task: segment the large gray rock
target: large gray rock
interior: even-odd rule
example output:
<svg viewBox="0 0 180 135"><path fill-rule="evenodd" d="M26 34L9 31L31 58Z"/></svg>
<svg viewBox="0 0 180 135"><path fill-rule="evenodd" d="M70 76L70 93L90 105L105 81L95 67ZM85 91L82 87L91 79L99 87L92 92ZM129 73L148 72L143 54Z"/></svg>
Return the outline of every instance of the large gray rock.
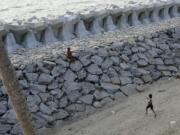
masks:
<svg viewBox="0 0 180 135"><path fill-rule="evenodd" d="M113 84L120 85L121 83L121 82L118 76L115 76L110 78L112 83Z"/></svg>
<svg viewBox="0 0 180 135"><path fill-rule="evenodd" d="M40 106L40 111L45 114L50 115L52 114L52 112L51 108L43 103L41 103Z"/></svg>
<svg viewBox="0 0 180 135"><path fill-rule="evenodd" d="M144 83L141 78L135 78L137 77L133 78L133 83L140 85L144 84Z"/></svg>
<svg viewBox="0 0 180 135"><path fill-rule="evenodd" d="M0 134L3 135L7 135L9 134L5 134L8 133L12 128L12 126L8 124L1 124L0 122Z"/></svg>
<svg viewBox="0 0 180 135"><path fill-rule="evenodd" d="M48 84L48 88L47 86L48 90L53 90L58 88L59 86L57 81L53 81L52 83Z"/></svg>
<svg viewBox="0 0 180 135"><path fill-rule="evenodd" d="M91 61L95 64L100 66L102 64L103 60L100 56L96 55L92 57L91 56Z"/></svg>
<svg viewBox="0 0 180 135"><path fill-rule="evenodd" d="M71 69L76 72L80 70L83 66L79 61L76 61L72 63L71 62L70 67Z"/></svg>
<svg viewBox="0 0 180 135"><path fill-rule="evenodd" d="M69 69L65 72L64 76L64 80L69 81L74 81L77 77L77 75Z"/></svg>
<svg viewBox="0 0 180 135"><path fill-rule="evenodd" d="M37 95L29 95L27 98L27 102L30 102L31 104L38 105L41 103L41 98Z"/></svg>
<svg viewBox="0 0 180 135"><path fill-rule="evenodd" d="M142 59L141 59L137 61L137 63L139 67L143 67L148 65L148 62Z"/></svg>
<svg viewBox="0 0 180 135"><path fill-rule="evenodd" d="M81 104L72 104L65 108L67 111L77 112L81 112L85 111L85 105Z"/></svg>
<svg viewBox="0 0 180 135"><path fill-rule="evenodd" d="M101 83L101 87L107 91L107 92L112 94L116 92L120 89L120 86L119 85L115 85L110 83Z"/></svg>
<svg viewBox="0 0 180 135"><path fill-rule="evenodd" d="M34 83L32 82L37 82L38 78L39 75L35 73L25 73L25 75L28 81Z"/></svg>
<svg viewBox="0 0 180 135"><path fill-rule="evenodd" d="M126 63L120 63L120 67L124 70L128 70L130 67L131 66Z"/></svg>
<svg viewBox="0 0 180 135"><path fill-rule="evenodd" d="M113 63L111 59L110 58L106 58L104 62L102 63L101 68L103 69L107 69L112 66Z"/></svg>
<svg viewBox="0 0 180 135"><path fill-rule="evenodd" d="M60 99L59 103L59 107L62 108L66 107L68 105L68 101L67 97L62 97L64 98Z"/></svg>
<svg viewBox="0 0 180 135"><path fill-rule="evenodd" d="M143 79L145 83L152 82L152 77L149 75L143 75L142 78Z"/></svg>
<svg viewBox="0 0 180 135"><path fill-rule="evenodd" d="M81 87L79 83L71 81L66 81L64 84L65 92L68 94L72 92L72 91L76 91L81 90Z"/></svg>
<svg viewBox="0 0 180 135"><path fill-rule="evenodd" d="M107 74L103 74L100 80L100 82L105 83L110 83L111 81L111 80Z"/></svg>
<svg viewBox="0 0 180 135"><path fill-rule="evenodd" d="M69 65L69 63L65 61L61 58L59 58L55 60L56 63L64 67L68 67Z"/></svg>
<svg viewBox="0 0 180 135"><path fill-rule="evenodd" d="M65 73L66 70L67 69L61 66L56 66L52 69L51 73L53 77L56 77L61 75Z"/></svg>
<svg viewBox="0 0 180 135"><path fill-rule="evenodd" d="M87 74L88 73L84 70L86 69L81 69L81 70L77 72L77 76L79 80L84 80L86 78Z"/></svg>
<svg viewBox="0 0 180 135"><path fill-rule="evenodd" d="M107 57L108 55L108 53L106 49L104 48L99 48L98 51L98 55L102 57Z"/></svg>
<svg viewBox="0 0 180 135"><path fill-rule="evenodd" d="M88 74L87 79L86 77L86 81L97 83L99 82L99 76L95 75Z"/></svg>
<svg viewBox="0 0 180 135"><path fill-rule="evenodd" d="M91 64L87 69L88 72L94 75L98 75L102 74L102 70L95 64Z"/></svg>
<svg viewBox="0 0 180 135"><path fill-rule="evenodd" d="M160 58L156 58L155 60L155 64L160 65L164 65L164 63L162 59Z"/></svg>
<svg viewBox="0 0 180 135"><path fill-rule="evenodd" d="M83 96L79 98L79 100L86 104L91 105L93 102L94 96L89 94L84 96Z"/></svg>
<svg viewBox="0 0 180 135"><path fill-rule="evenodd" d="M131 84L132 83L132 79L129 77L122 76L120 77L121 85Z"/></svg>
<svg viewBox="0 0 180 135"><path fill-rule="evenodd" d="M2 122L6 124L13 124L17 123L17 119L15 111L12 109L8 110L1 118Z"/></svg>
<svg viewBox="0 0 180 135"><path fill-rule="evenodd" d="M111 61L112 59L113 65L118 66L119 66L120 62L120 61L119 57L114 56L110 57Z"/></svg>
<svg viewBox="0 0 180 135"><path fill-rule="evenodd" d="M74 103L76 100L77 102L77 100L81 95L82 94L78 91L71 91L67 96L70 101Z"/></svg>
<svg viewBox="0 0 180 135"><path fill-rule="evenodd" d="M43 73L39 76L38 83L41 84L50 84L52 82L53 78L51 75L44 73Z"/></svg>
<svg viewBox="0 0 180 135"><path fill-rule="evenodd" d="M153 80L156 80L160 78L161 76L162 78L161 73L162 72L156 71L152 71L151 75Z"/></svg>
<svg viewBox="0 0 180 135"><path fill-rule="evenodd" d="M91 55L87 55L82 57L81 56L80 60L83 65L83 66L87 66L91 63L90 56Z"/></svg>
<svg viewBox="0 0 180 135"><path fill-rule="evenodd" d="M157 65L157 70L163 71L167 71L168 69L168 67L163 65Z"/></svg>
<svg viewBox="0 0 180 135"><path fill-rule="evenodd" d="M58 113L53 114L53 116L55 119L56 120L61 120L67 118L69 116L68 112L62 109L58 110Z"/></svg>
<svg viewBox="0 0 180 135"><path fill-rule="evenodd" d="M136 85L134 84L128 84L124 86L121 86L120 90L127 95L132 95L130 94L136 93Z"/></svg>
<svg viewBox="0 0 180 135"><path fill-rule="evenodd" d="M104 98L109 96L110 95L106 92L102 90L97 90L94 92L94 96L96 100L100 100Z"/></svg>
<svg viewBox="0 0 180 135"><path fill-rule="evenodd" d="M43 103L47 102L48 98L50 97L49 93L39 93L40 99L41 97L42 102L45 102Z"/></svg>
<svg viewBox="0 0 180 135"><path fill-rule="evenodd" d="M101 100L101 105L104 106L107 104L112 103L114 101L109 97L107 97Z"/></svg>
<svg viewBox="0 0 180 135"><path fill-rule="evenodd" d="M174 63L173 59L165 59L164 61L165 65L169 65L167 66L172 65L174 64Z"/></svg>
<svg viewBox="0 0 180 135"><path fill-rule="evenodd" d="M5 101L1 101L0 104L0 116L6 113L7 111L7 102Z"/></svg>
<svg viewBox="0 0 180 135"><path fill-rule="evenodd" d="M81 83L82 89L81 93L85 94L89 94L91 92L95 90L95 88L94 84L87 82L83 82Z"/></svg>
<svg viewBox="0 0 180 135"><path fill-rule="evenodd" d="M23 79L25 80L19 80L19 82L22 87L22 88L27 89L25 88L29 88L29 84L28 84L27 80Z"/></svg>
<svg viewBox="0 0 180 135"><path fill-rule="evenodd" d="M15 124L17 125L14 125L11 131L11 134L16 135L23 135L22 131L19 124Z"/></svg>
<svg viewBox="0 0 180 135"><path fill-rule="evenodd" d="M42 92L46 92L46 90L47 86L45 85L32 84L31 86L30 84L30 91L36 91L38 93Z"/></svg>

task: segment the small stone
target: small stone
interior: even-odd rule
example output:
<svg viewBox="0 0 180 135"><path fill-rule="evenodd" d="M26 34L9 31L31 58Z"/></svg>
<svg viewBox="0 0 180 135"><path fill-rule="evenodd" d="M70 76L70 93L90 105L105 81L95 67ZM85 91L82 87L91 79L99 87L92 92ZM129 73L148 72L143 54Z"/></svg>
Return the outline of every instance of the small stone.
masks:
<svg viewBox="0 0 180 135"><path fill-rule="evenodd" d="M72 91L76 91L81 90L81 87L79 83L71 81L66 81L64 84L66 94L68 94L72 92Z"/></svg>

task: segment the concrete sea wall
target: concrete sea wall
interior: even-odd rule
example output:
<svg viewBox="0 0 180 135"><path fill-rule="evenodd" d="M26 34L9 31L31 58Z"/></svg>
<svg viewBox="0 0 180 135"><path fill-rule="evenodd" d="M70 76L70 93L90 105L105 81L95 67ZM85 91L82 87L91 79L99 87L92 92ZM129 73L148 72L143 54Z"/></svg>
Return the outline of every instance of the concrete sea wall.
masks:
<svg viewBox="0 0 180 135"><path fill-rule="evenodd" d="M78 38L85 38L91 35L100 35L104 33L104 32L113 31L120 29L124 29L141 25L147 25L151 23L159 22L165 20L166 20L180 16L180 3L172 1L168 3L163 3L156 5L151 4L150 6L146 7L142 6L134 7L128 7L125 9L118 9L111 11L107 11L98 13L79 15L67 15L59 19L41 23L29 23L22 25L16 25L18 26L8 24L4 25L0 28L3 35L4 42L8 51L9 52L13 52L19 49L24 48L34 48L42 46L46 44L57 42L62 42L67 41Z"/></svg>
<svg viewBox="0 0 180 135"><path fill-rule="evenodd" d="M37 128L40 128L53 126L64 121L71 120L79 118L83 114L88 114L104 106L108 103L117 100L126 98L134 93L143 92L146 85L154 82L159 79L179 76L180 68L180 29L176 28L154 34L150 37L142 37L135 38L133 42L113 42L103 46L97 46L93 48L87 48L84 50L77 50L72 54L77 58L73 61L69 61L63 53L56 56L49 56L49 58L43 58L39 60L35 60L28 64L18 64L14 63L18 78L22 87L23 92L26 97L30 110L33 115L33 119ZM18 124L13 110L3 85L0 82L0 135L18 135L22 134Z"/></svg>

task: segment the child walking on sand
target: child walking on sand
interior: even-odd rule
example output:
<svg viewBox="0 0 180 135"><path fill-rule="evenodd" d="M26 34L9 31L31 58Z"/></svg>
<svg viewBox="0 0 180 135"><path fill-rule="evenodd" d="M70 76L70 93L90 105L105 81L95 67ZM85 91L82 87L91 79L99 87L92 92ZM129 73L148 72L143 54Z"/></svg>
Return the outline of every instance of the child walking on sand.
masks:
<svg viewBox="0 0 180 135"><path fill-rule="evenodd" d="M148 109L150 108L153 113L154 113L154 117L156 117L157 116L155 111L154 110L152 100L152 94L149 94L147 98L148 100L148 102L146 108L146 114L148 114Z"/></svg>

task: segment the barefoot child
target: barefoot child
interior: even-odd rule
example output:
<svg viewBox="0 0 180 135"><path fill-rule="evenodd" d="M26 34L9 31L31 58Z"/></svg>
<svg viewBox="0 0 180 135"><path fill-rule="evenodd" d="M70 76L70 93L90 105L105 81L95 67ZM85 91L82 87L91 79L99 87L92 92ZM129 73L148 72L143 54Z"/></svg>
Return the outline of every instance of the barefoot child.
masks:
<svg viewBox="0 0 180 135"><path fill-rule="evenodd" d="M146 108L146 114L148 114L148 109L150 108L153 113L154 113L154 117L156 117L157 116L155 111L154 110L152 100L152 94L149 94L147 98L148 100L148 102Z"/></svg>

